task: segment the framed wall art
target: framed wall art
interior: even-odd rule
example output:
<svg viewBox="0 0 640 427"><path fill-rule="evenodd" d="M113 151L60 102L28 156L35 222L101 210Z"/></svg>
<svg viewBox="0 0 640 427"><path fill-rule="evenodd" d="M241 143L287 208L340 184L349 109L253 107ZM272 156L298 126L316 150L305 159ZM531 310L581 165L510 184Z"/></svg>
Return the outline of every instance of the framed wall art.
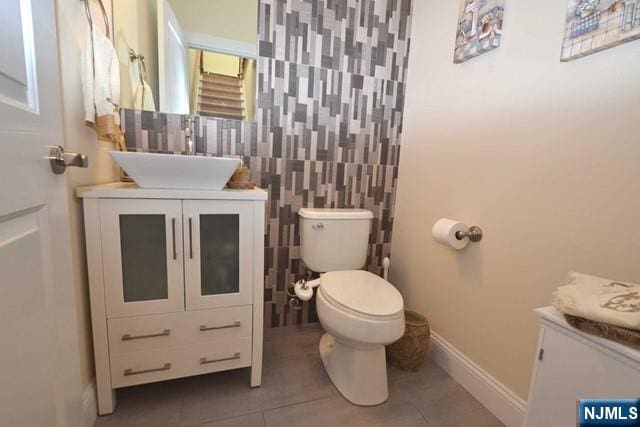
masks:
<svg viewBox="0 0 640 427"><path fill-rule="evenodd" d="M461 0L456 39L456 44L454 54L454 63L461 63L499 47L501 43L502 29L504 14L504 8L505 0Z"/></svg>
<svg viewBox="0 0 640 427"><path fill-rule="evenodd" d="M569 0L566 20L566 24L561 56L561 61L568 61L600 51L640 38L640 0Z"/></svg>

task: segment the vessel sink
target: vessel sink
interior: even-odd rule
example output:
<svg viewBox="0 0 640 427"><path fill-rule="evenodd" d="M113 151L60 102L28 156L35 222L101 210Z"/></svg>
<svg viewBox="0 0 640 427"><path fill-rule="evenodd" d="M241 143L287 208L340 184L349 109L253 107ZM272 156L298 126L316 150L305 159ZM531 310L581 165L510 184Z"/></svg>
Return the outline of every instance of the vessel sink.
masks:
<svg viewBox="0 0 640 427"><path fill-rule="evenodd" d="M214 190L219 190L223 188L240 163L240 159L199 156L110 151L111 155L118 164L136 183L140 188L181 189Z"/></svg>

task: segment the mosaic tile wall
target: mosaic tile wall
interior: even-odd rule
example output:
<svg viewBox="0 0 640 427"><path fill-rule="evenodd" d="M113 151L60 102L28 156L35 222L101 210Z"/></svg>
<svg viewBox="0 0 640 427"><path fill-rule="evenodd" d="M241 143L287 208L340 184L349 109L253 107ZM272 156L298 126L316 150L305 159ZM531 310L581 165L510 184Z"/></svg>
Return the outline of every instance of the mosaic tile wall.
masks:
<svg viewBox="0 0 640 427"><path fill-rule="evenodd" d="M382 260L390 250L409 46L411 0L260 0L257 123L205 118L196 118L196 150L202 155L240 155L251 169L257 185L269 191L265 243L265 324L272 327L317 321L313 301L300 311L291 310L287 304L287 286L305 275L304 265L299 258L299 225L297 212L301 207L364 208L374 212L367 267L371 272L380 273ZM184 151L183 116L130 110L124 110L122 119L128 150L176 153Z"/></svg>

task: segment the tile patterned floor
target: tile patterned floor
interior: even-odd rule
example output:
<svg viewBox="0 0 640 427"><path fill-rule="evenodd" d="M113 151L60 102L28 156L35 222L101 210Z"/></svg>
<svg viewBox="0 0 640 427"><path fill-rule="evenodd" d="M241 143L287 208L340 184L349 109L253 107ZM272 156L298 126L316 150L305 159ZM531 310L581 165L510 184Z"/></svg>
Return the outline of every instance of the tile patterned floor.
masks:
<svg viewBox="0 0 640 427"><path fill-rule="evenodd" d="M255 390L249 387L249 370L244 369L126 388L117 391L118 405L114 414L99 418L94 427L116 426L121 427L184 427L188 426L217 427L332 426L362 426L495 427L503 425L476 400L440 368L429 362L417 373L405 372L389 367L390 398L386 403L373 407L358 407L347 402L335 389L324 371L317 350L318 341L323 332L319 325L271 329L265 330L263 385Z"/></svg>

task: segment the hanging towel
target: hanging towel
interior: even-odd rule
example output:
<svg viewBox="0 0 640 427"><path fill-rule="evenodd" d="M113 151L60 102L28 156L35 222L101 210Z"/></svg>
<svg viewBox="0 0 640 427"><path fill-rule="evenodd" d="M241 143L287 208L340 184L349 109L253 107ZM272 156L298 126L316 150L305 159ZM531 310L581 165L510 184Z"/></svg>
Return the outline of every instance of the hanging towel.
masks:
<svg viewBox="0 0 640 427"><path fill-rule="evenodd" d="M554 294L553 305L562 313L612 325L635 330L640 330L640 285L614 281L578 273L572 271L569 275L568 285L559 287Z"/></svg>
<svg viewBox="0 0 640 427"><path fill-rule="evenodd" d="M134 108L137 109L151 111L155 111L155 104L153 94L151 88L145 79L141 81L136 87L134 95Z"/></svg>
<svg viewBox="0 0 640 427"><path fill-rule="evenodd" d="M117 143L119 138L120 130L119 126L120 122L118 108L120 100L120 83L119 64L116 52L110 39L102 32L94 27L87 30L85 47L82 53L82 81L85 111L85 120L87 124L95 129L100 139L108 139Z"/></svg>

